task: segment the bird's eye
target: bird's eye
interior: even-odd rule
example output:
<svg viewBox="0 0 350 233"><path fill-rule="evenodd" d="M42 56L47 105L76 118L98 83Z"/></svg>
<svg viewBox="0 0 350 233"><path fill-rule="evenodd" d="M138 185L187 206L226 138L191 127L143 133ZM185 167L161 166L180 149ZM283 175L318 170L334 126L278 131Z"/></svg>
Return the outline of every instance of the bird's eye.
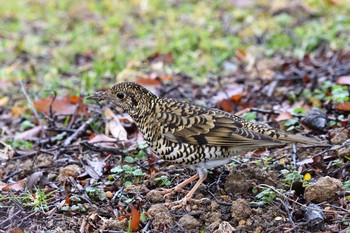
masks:
<svg viewBox="0 0 350 233"><path fill-rule="evenodd" d="M125 97L125 94L121 92L120 92L116 94L117 98L122 99L126 98Z"/></svg>

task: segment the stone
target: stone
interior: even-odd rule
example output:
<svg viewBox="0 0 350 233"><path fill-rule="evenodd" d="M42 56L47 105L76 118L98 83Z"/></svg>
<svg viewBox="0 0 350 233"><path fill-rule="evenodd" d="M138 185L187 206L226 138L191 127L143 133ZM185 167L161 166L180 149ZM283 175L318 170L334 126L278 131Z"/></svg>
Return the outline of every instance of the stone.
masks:
<svg viewBox="0 0 350 233"><path fill-rule="evenodd" d="M317 182L312 184L308 185L305 189L304 197L308 200L313 202L318 203L331 200L332 199L337 196L336 192L340 190L343 190L343 185L341 181L337 179L326 176L327 177L323 177L319 178Z"/></svg>

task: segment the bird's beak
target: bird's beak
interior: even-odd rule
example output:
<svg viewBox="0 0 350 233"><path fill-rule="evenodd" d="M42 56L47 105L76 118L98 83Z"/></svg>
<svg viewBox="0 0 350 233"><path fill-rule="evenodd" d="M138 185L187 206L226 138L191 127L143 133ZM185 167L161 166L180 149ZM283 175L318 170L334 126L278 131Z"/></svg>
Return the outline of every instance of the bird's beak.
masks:
<svg viewBox="0 0 350 233"><path fill-rule="evenodd" d="M108 95L107 91L100 91L96 92L86 97L88 99L99 101L105 100L107 99L109 95Z"/></svg>

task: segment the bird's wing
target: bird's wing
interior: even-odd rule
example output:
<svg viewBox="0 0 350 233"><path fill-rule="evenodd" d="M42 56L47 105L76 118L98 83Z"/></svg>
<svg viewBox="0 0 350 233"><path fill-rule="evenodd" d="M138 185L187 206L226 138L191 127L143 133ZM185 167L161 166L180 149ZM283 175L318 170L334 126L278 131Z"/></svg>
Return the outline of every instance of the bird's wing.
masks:
<svg viewBox="0 0 350 233"><path fill-rule="evenodd" d="M264 126L250 123L238 117L218 110L214 110L192 105L185 103L180 103L164 110L166 109L157 112L156 119L162 128L162 133L168 140L196 145L236 146L255 147L279 145L283 144L282 142L276 139L278 135L274 135L279 131ZM268 135L261 133L270 130L272 134ZM172 109L171 113L168 109Z"/></svg>

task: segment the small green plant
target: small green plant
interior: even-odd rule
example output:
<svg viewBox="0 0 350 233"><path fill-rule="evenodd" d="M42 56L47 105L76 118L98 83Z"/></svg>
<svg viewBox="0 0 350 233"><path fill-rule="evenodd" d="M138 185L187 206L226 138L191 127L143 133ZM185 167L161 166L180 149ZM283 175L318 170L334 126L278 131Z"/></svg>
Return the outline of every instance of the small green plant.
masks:
<svg viewBox="0 0 350 233"><path fill-rule="evenodd" d="M287 127L289 127L285 130L287 131L290 131L295 129L299 129L300 128L299 121L297 118L292 118L290 119L289 119L285 121L284 122L283 124Z"/></svg>
<svg viewBox="0 0 350 233"><path fill-rule="evenodd" d="M31 142L24 140L14 140L10 139L5 142L13 147L13 148L18 149L25 150L29 150L33 148L33 144Z"/></svg>
<svg viewBox="0 0 350 233"><path fill-rule="evenodd" d="M302 96L306 99L315 98L321 100L331 100L337 103L342 103L348 101L349 101L350 95L347 87L342 85L334 84L329 81L327 81L322 84L320 88L314 90L313 92L307 89L303 91Z"/></svg>
<svg viewBox="0 0 350 233"><path fill-rule="evenodd" d="M252 122L256 122L257 114L256 112L245 112L244 114L243 112L242 118L248 121Z"/></svg>
<svg viewBox="0 0 350 233"><path fill-rule="evenodd" d="M19 131L24 131L30 128L33 128L35 125L31 122L27 120L23 121L20 125L20 127Z"/></svg>
<svg viewBox="0 0 350 233"><path fill-rule="evenodd" d="M136 166L128 165L119 165L111 169L112 174L113 173L117 173L114 175L114 179L118 177L123 179L124 181L124 186L126 187L132 185L134 182L131 181L132 178L136 178L133 180L136 182L141 178L145 176L145 174L141 169Z"/></svg>
<svg viewBox="0 0 350 233"><path fill-rule="evenodd" d="M46 187L45 189L36 188L36 189L35 193L31 193L30 191L27 191L25 195L22 197L21 198L23 201L23 205L26 206L32 207L34 210L35 211L45 211L49 210L49 208L48 203L55 198L51 196L57 191L55 190L47 193Z"/></svg>
<svg viewBox="0 0 350 233"><path fill-rule="evenodd" d="M281 180L283 184L287 185L285 186L290 186L292 183L297 181L302 182L303 180L303 176L296 171L290 171L286 169L284 169L280 172L286 177Z"/></svg>
<svg viewBox="0 0 350 233"><path fill-rule="evenodd" d="M164 176L161 176L155 179L155 181L160 182L160 186L165 186L167 187L171 185L171 181L169 180L167 176L163 175Z"/></svg>
<svg viewBox="0 0 350 233"><path fill-rule="evenodd" d="M263 191L262 191L256 195L256 197L259 201L256 203L260 205L267 204L272 204L272 203L276 198L277 196L275 191L270 188L264 188Z"/></svg>
<svg viewBox="0 0 350 233"><path fill-rule="evenodd" d="M350 180L344 182L344 187L346 191L350 191Z"/></svg>
<svg viewBox="0 0 350 233"><path fill-rule="evenodd" d="M93 198L97 198L102 201L106 199L107 198L106 195L105 191L104 191L102 186L91 186L87 187L85 191L86 191L86 192L89 196L89 197Z"/></svg>
<svg viewBox="0 0 350 233"><path fill-rule="evenodd" d="M330 127L336 126L340 127L341 125L341 121L346 117L343 115L338 115L336 119L337 120L331 120L327 122L327 126Z"/></svg>

